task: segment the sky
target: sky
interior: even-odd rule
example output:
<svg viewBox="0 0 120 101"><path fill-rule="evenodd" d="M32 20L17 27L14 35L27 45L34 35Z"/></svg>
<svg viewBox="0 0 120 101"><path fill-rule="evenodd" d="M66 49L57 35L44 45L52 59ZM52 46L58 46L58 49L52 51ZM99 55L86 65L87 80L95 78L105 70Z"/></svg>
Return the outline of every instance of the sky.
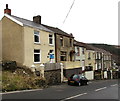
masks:
<svg viewBox="0 0 120 101"><path fill-rule="evenodd" d="M42 19L41 20L42 24L45 24L50 26L57 27L70 34L71 32L75 38L75 40L82 42L89 43L101 43L114 45L118 45L118 3L120 0L75 0L74 4L66 20L65 19L67 14L74 0L1 0L0 3L0 18L1 20L4 15L4 10L6 6L7 3L8 5L8 6L11 10L12 15L13 15L30 20L33 20L33 16L40 15Z"/></svg>

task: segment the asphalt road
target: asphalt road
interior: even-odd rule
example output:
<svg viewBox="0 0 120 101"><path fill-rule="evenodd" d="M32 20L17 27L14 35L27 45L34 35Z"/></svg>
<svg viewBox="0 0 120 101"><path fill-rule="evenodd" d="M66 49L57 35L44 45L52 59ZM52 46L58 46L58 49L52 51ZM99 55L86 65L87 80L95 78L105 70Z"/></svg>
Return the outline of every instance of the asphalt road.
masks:
<svg viewBox="0 0 120 101"><path fill-rule="evenodd" d="M35 99L32 101L35 101L36 98L38 101L47 100L66 101L72 100L74 99L75 101L75 99L79 101L79 100L82 101L83 98L85 100L89 99L89 101L95 99L99 100L103 100L104 99L105 101L109 100L108 101L112 100L111 101L117 100L119 97L118 92L119 90L117 89L120 89L119 85L119 81L117 80L100 80L98 81L90 81L88 85L86 86L70 86L65 83L61 84L62 85L57 85L49 87L50 88L41 89L30 91L13 92L7 93L2 94L2 98L3 100L6 99L12 99L11 101L15 101L13 99L22 99L20 100L27 99L25 100L30 99L28 100L33 99Z"/></svg>

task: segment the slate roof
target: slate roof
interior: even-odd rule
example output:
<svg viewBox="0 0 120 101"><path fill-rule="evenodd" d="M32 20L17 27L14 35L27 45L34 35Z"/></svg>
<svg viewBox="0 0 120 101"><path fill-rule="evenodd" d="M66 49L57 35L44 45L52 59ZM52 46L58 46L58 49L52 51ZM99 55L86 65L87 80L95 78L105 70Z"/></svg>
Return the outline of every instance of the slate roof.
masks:
<svg viewBox="0 0 120 101"><path fill-rule="evenodd" d="M111 53L101 48L98 48L88 44L90 48L91 47L94 51L104 53L106 55L113 55Z"/></svg>
<svg viewBox="0 0 120 101"><path fill-rule="evenodd" d="M86 47L84 46L86 46L85 43L74 40L74 46Z"/></svg>
<svg viewBox="0 0 120 101"><path fill-rule="evenodd" d="M69 34L56 27L57 28L54 27L42 24L43 26L51 30L56 34L69 37L74 38L72 34Z"/></svg>
<svg viewBox="0 0 120 101"><path fill-rule="evenodd" d="M107 55L113 55L111 53L103 49L95 47L89 44L81 42L74 40L74 46L77 46L84 47L88 50L93 50L94 51L103 53Z"/></svg>
<svg viewBox="0 0 120 101"><path fill-rule="evenodd" d="M49 32L54 32L50 30L43 26L43 25L35 23L35 22L22 18L12 15L10 15L11 17L22 23L23 23L24 26L27 26L35 28Z"/></svg>
<svg viewBox="0 0 120 101"><path fill-rule="evenodd" d="M42 24L38 24L32 21L22 18L12 15L10 15L11 17L22 23L23 23L24 26L28 26L31 27L42 30L50 32L54 32L56 34L69 37L74 38L72 34L69 34L65 32L58 28L53 27L46 25Z"/></svg>

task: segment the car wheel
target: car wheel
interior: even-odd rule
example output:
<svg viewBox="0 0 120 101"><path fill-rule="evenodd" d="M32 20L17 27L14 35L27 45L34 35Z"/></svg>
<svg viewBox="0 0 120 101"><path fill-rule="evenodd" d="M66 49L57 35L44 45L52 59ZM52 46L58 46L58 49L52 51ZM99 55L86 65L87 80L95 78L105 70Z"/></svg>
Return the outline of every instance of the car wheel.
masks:
<svg viewBox="0 0 120 101"><path fill-rule="evenodd" d="M88 85L88 82L86 82L85 85Z"/></svg>
<svg viewBox="0 0 120 101"><path fill-rule="evenodd" d="M70 85L70 82L68 80L68 85Z"/></svg>

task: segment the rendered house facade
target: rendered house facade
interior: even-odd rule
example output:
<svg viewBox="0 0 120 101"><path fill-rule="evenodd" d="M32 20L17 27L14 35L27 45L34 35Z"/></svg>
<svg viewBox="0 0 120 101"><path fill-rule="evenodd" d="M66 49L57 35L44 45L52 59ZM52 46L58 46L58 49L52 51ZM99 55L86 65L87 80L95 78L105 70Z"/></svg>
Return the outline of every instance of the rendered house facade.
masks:
<svg viewBox="0 0 120 101"><path fill-rule="evenodd" d="M75 61L79 61L80 62L80 66L82 69L83 72L85 69L85 59L86 55L85 57L86 49L84 45L84 43L76 41L74 41L75 53Z"/></svg>
<svg viewBox="0 0 120 101"><path fill-rule="evenodd" d="M16 61L19 67L20 66L24 66L31 67L31 65L39 66L42 63L48 63L50 62L55 63L55 48L54 37L54 33L50 30L46 28L40 24L37 18L41 16L34 17L33 20L34 21L30 21L22 18L17 17L7 13L6 15L6 12L4 16L1 20L2 24L2 51L2 61L10 61L8 60ZM7 10L7 7L6 8Z"/></svg>

